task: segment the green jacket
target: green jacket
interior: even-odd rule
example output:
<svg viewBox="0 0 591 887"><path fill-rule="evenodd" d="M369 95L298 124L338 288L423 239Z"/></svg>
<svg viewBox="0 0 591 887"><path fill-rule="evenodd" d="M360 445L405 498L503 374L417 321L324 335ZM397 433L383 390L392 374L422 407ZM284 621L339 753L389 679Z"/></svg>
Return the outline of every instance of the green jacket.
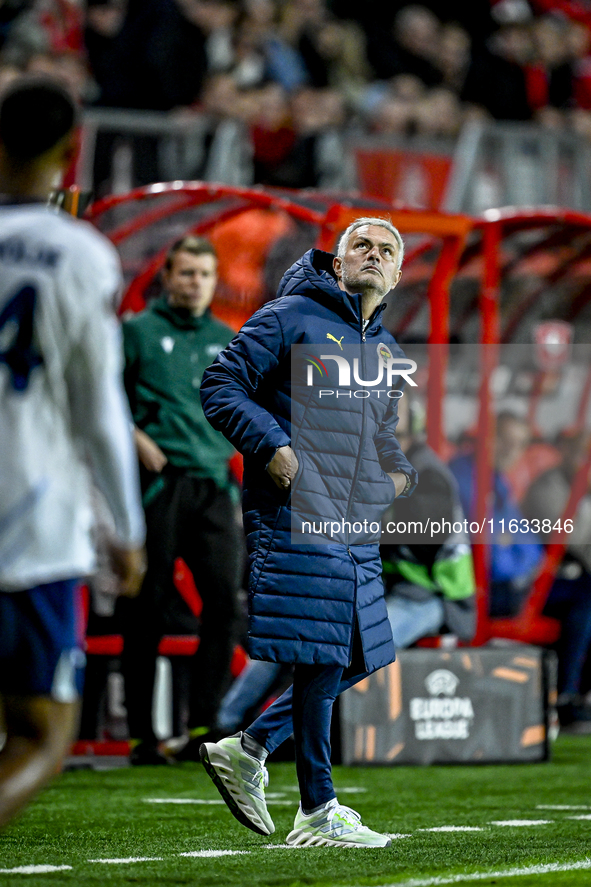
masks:
<svg viewBox="0 0 591 887"><path fill-rule="evenodd" d="M413 496L406 500L395 500L392 507L397 521L420 521L424 527L428 519L448 522L452 531L438 536L414 536L395 546L383 546L382 551L385 584L388 592L416 600L425 600L435 595L442 599L446 629L466 641L472 640L476 627L476 588L469 537L463 528L464 518L455 479L450 470L426 444L415 442L407 452L408 459L418 472L419 481ZM460 532L453 532L453 524L460 527Z"/></svg>
<svg viewBox="0 0 591 887"><path fill-rule="evenodd" d="M123 335L125 359L124 382L135 424L152 438L166 455L172 467L182 469L192 476L213 479L221 490L228 486L228 460L235 451L220 432L215 431L205 417L202 409L199 391L203 372L234 336L232 329L214 318L209 310L200 317L194 317L184 310L171 307L165 295L153 301L144 311L123 322Z"/></svg>

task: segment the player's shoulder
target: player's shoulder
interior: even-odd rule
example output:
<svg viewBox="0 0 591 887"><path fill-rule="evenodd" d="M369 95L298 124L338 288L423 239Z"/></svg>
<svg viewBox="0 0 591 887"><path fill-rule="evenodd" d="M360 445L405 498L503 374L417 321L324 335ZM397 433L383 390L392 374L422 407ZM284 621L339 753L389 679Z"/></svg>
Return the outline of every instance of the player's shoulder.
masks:
<svg viewBox="0 0 591 887"><path fill-rule="evenodd" d="M82 261L86 258L91 261L106 262L118 262L117 252L112 243L89 222L84 220L75 218L64 212L54 208L37 205L30 208L27 213L27 231L29 235L49 243L59 249L62 254L70 254L75 262Z"/></svg>
<svg viewBox="0 0 591 887"><path fill-rule="evenodd" d="M110 260L118 260L117 251L112 243L88 221L75 218L60 211L58 217L65 236L74 249L83 248L100 258L106 258Z"/></svg>

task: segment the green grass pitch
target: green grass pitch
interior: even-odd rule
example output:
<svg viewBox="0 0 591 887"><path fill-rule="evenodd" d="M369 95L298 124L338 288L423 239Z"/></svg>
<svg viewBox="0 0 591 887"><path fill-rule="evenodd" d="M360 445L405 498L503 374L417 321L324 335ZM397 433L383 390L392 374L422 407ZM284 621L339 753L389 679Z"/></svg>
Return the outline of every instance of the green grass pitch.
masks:
<svg viewBox="0 0 591 887"><path fill-rule="evenodd" d="M64 773L0 837L0 885L95 887L201 885L208 887L363 887L382 885L430 887L447 884L485 884L546 887L591 884L591 736L562 736L556 741L552 762L532 765L359 768L336 767L334 776L340 801L358 810L369 827L398 836L387 849L283 848L298 802L293 763L270 763L269 808L277 828L270 838L260 837L240 826L221 803L156 803L147 799L214 802L220 798L199 763L163 768L122 768L105 771L77 770Z"/></svg>

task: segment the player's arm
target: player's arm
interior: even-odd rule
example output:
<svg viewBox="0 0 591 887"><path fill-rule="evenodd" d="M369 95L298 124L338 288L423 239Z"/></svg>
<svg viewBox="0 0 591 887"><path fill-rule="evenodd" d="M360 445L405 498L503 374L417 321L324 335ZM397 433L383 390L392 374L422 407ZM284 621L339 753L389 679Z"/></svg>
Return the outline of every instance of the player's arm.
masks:
<svg viewBox="0 0 591 887"><path fill-rule="evenodd" d="M145 560L143 549L145 538L145 524L139 489L137 462L133 440L131 415L122 383L123 366L121 332L114 310L114 295L119 285L118 264L112 255L99 276L96 268L85 269L96 272L93 279L101 282L93 286L86 275L81 287L85 292L85 309L74 326L76 340L71 351L66 374L73 428L85 446L97 484L101 490L112 513L115 529L112 547L113 568L120 578L123 593L132 595L138 591L145 572Z"/></svg>
<svg viewBox="0 0 591 887"><path fill-rule="evenodd" d="M145 527L137 474L137 464L131 431L131 416L120 379L121 367L119 331L116 318L103 318L100 331L94 325L93 332L103 343L102 360L97 360L95 349L91 347L83 352L80 348L72 355L68 383L74 428L84 441L96 481L110 508L115 523L115 535L110 545L111 560L114 571L120 577L122 593L132 595L138 592L145 572L145 558L143 552Z"/></svg>

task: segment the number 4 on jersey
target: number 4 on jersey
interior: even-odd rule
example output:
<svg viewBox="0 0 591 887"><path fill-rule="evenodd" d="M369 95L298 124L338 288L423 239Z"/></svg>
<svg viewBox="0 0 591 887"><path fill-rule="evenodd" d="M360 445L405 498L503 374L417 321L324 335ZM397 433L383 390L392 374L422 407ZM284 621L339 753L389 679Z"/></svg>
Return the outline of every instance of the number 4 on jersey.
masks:
<svg viewBox="0 0 591 887"><path fill-rule="evenodd" d="M33 319L37 293L35 288L31 285L25 285L11 298L0 313L0 363L6 364L10 372L12 385L15 390L21 392L26 390L32 370L43 363L42 355L33 347Z"/></svg>

